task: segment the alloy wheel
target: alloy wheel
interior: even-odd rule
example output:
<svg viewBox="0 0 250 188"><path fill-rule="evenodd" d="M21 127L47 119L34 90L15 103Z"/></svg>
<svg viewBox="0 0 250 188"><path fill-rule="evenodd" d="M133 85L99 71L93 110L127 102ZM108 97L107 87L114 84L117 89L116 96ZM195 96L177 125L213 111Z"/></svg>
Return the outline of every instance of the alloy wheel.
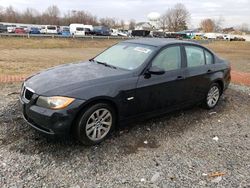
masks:
<svg viewBox="0 0 250 188"><path fill-rule="evenodd" d="M100 109L95 110L90 116L87 121L86 127L85 131L88 138L93 141L97 141L100 140L106 136L109 132L111 128L112 124L112 115L110 111L108 109L104 108L100 108Z"/></svg>
<svg viewBox="0 0 250 188"><path fill-rule="evenodd" d="M207 104L210 108L214 107L217 103L219 99L220 95L220 91L218 87L216 86L212 86L214 87L211 87L208 93L207 98Z"/></svg>

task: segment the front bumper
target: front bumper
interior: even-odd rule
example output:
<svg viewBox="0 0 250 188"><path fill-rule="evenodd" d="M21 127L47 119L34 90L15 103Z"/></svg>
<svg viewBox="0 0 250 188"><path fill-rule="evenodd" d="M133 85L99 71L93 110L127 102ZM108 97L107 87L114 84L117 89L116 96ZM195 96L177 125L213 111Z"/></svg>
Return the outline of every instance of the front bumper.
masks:
<svg viewBox="0 0 250 188"><path fill-rule="evenodd" d="M81 106L84 102L83 100L79 100L77 99L71 104L66 108L61 110L53 110L37 106L36 101L38 97L35 93L32 97L32 99L28 102L22 99L22 97L19 98L21 106L21 108L24 120L32 127L40 132L45 134L48 135L68 135L70 132L71 126L73 122L81 108Z"/></svg>

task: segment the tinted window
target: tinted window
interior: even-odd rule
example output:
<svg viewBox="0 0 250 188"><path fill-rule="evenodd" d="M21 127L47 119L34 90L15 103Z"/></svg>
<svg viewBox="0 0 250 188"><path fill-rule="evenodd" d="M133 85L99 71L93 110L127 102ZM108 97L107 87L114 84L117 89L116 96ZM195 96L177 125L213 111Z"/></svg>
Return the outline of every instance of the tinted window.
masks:
<svg viewBox="0 0 250 188"><path fill-rule="evenodd" d="M211 53L205 50L206 64L212 64L213 62L213 57Z"/></svg>
<svg viewBox="0 0 250 188"><path fill-rule="evenodd" d="M205 65L205 63L204 52L202 48L193 46L186 46L185 49L187 57L187 66L189 67L193 67Z"/></svg>
<svg viewBox="0 0 250 188"><path fill-rule="evenodd" d="M84 28L77 27L76 30L79 31L84 31Z"/></svg>
<svg viewBox="0 0 250 188"><path fill-rule="evenodd" d="M47 26L47 29L50 30L56 30L56 27L52 26Z"/></svg>
<svg viewBox="0 0 250 188"><path fill-rule="evenodd" d="M181 66L181 54L179 45L174 47L170 47L163 50L159 53L153 61L152 66L156 66L165 70L166 71L179 69Z"/></svg>

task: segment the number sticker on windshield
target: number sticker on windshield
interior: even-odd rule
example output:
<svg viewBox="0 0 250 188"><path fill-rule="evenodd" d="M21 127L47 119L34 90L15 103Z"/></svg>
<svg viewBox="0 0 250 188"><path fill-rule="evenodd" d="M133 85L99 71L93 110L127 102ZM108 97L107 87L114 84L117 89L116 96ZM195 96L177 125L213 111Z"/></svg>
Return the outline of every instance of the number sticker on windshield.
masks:
<svg viewBox="0 0 250 188"><path fill-rule="evenodd" d="M134 50L139 52L146 53L146 54L150 52L151 52L151 50L146 48L139 47L135 47Z"/></svg>

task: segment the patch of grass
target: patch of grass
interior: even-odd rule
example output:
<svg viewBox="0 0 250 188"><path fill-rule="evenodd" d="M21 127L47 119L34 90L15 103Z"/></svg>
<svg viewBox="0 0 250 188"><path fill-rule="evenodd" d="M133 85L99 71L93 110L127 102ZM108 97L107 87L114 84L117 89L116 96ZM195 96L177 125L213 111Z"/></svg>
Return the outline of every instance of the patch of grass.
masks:
<svg viewBox="0 0 250 188"><path fill-rule="evenodd" d="M230 62L233 69L239 71L246 72L250 72L250 42L237 42L221 41L217 41L219 42L214 42L207 45L206 46L211 49L217 54L221 57L228 60Z"/></svg>
<svg viewBox="0 0 250 188"><path fill-rule="evenodd" d="M48 68L57 65L79 61L83 61L95 56L106 48L120 41L119 40L95 39L69 39L35 38L24 38L0 37L0 76L9 75L29 75ZM211 49L221 57L229 60L234 70L245 72L250 72L250 42L214 42L206 45L206 46Z"/></svg>
<svg viewBox="0 0 250 188"><path fill-rule="evenodd" d="M92 48L96 48L101 47L101 48L112 45L118 42L119 42L119 40L113 39L86 39L88 38L81 39L77 39L69 38L71 39L65 38L31 38L11 37L1 37L0 40L0 50L3 49L43 49L64 48L87 48L91 47Z"/></svg>

